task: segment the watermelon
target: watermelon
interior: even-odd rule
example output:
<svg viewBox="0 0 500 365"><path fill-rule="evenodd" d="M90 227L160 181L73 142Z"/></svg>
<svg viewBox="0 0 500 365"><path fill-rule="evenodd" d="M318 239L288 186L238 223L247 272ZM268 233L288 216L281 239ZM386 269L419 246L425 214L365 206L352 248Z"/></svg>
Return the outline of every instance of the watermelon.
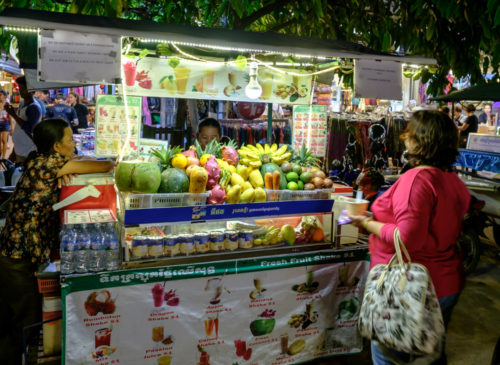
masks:
<svg viewBox="0 0 500 365"><path fill-rule="evenodd" d="M115 181L119 190L123 192L146 193L156 193L160 184L161 175L159 166L157 164L153 163L134 161L124 161L119 163L115 170Z"/></svg>
<svg viewBox="0 0 500 365"><path fill-rule="evenodd" d="M188 191L189 187L189 180L184 170L177 168L168 168L161 173L161 181L158 193L184 193Z"/></svg>
<svg viewBox="0 0 500 365"><path fill-rule="evenodd" d="M280 190L285 190L287 187L287 183L286 176L278 165L274 163L267 163L262 165L260 171L264 180L264 177L267 172L272 173L275 171L279 171L281 176L280 181Z"/></svg>

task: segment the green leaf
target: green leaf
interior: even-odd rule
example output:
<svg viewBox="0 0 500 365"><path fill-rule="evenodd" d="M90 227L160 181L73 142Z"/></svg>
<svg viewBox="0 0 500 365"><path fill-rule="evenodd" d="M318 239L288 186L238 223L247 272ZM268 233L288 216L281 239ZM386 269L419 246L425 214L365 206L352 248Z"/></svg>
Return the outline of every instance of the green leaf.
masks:
<svg viewBox="0 0 500 365"><path fill-rule="evenodd" d="M175 57L172 57L168 59L168 63L170 67L175 68L179 65L180 61L179 59Z"/></svg>
<svg viewBox="0 0 500 365"><path fill-rule="evenodd" d="M241 55L237 56L235 63L238 68L240 70L246 67L247 63L247 58L245 56Z"/></svg>
<svg viewBox="0 0 500 365"><path fill-rule="evenodd" d="M243 17L246 9L245 2L240 0L229 0L229 2L232 8L236 13L240 19Z"/></svg>
<svg viewBox="0 0 500 365"><path fill-rule="evenodd" d="M493 13L493 10L496 8L494 7L499 7L498 0L488 0L487 5L487 9L489 13Z"/></svg>
<svg viewBox="0 0 500 365"><path fill-rule="evenodd" d="M496 11L495 15L493 28L495 28L500 25L500 6L499 6Z"/></svg>
<svg viewBox="0 0 500 365"><path fill-rule="evenodd" d="M141 59L145 57L149 54L149 50L147 49L143 49L139 54L139 59Z"/></svg>

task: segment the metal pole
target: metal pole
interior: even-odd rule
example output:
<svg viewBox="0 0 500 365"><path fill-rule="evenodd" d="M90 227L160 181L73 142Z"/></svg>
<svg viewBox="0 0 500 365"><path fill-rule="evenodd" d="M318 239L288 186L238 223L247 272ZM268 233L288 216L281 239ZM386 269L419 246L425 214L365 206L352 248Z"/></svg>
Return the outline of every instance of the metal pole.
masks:
<svg viewBox="0 0 500 365"><path fill-rule="evenodd" d="M268 144L271 145L272 143L272 125L273 109L273 105L272 103L268 103L268 119L267 134L266 139Z"/></svg>

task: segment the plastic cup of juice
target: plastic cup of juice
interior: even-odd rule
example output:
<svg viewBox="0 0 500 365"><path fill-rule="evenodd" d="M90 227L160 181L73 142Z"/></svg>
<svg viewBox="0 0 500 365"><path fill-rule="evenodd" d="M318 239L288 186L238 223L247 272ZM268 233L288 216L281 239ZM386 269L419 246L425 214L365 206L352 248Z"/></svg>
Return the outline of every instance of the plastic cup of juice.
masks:
<svg viewBox="0 0 500 365"><path fill-rule="evenodd" d="M124 64L123 67L125 78L125 82L127 86L134 86L136 77L136 65L135 63L130 61Z"/></svg>

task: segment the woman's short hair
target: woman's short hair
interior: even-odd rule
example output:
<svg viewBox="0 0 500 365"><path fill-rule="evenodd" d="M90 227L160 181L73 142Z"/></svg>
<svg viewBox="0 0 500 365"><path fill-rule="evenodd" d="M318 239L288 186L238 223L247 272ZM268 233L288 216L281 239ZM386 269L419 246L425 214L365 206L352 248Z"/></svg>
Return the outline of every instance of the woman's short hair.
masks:
<svg viewBox="0 0 500 365"><path fill-rule="evenodd" d="M40 154L47 154L51 153L53 147L56 142L60 142L63 138L65 129L69 127L69 125L67 121L61 118L54 118L48 119L42 121L36 125L33 131L33 140L37 148L37 152Z"/></svg>
<svg viewBox="0 0 500 365"><path fill-rule="evenodd" d="M464 108L466 111L471 113L476 111L476 107L472 104L469 104L464 107Z"/></svg>
<svg viewBox="0 0 500 365"><path fill-rule="evenodd" d="M409 138L414 145L412 153L409 156L409 162L411 166L428 165L439 168L443 170L452 170L452 167L455 162L458 155L458 140L459 142L458 130L449 116L439 111L424 110L413 113L408 126L407 131L406 138Z"/></svg>

